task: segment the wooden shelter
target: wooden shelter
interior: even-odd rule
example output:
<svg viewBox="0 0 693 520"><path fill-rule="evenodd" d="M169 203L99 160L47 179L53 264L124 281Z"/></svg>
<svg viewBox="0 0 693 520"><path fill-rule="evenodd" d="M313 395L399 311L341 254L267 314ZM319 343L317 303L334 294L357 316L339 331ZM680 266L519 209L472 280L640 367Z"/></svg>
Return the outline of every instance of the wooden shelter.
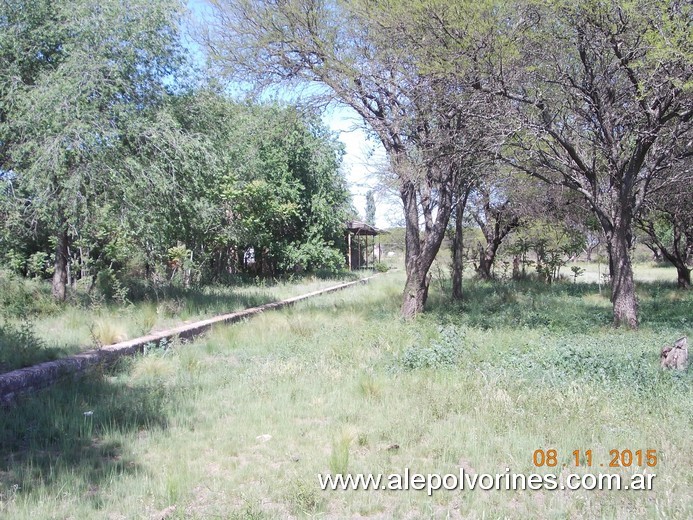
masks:
<svg viewBox="0 0 693 520"><path fill-rule="evenodd" d="M382 231L362 221L350 221L346 223L347 261L349 270L369 266L369 237L373 237L372 242L372 247L375 247L375 237L380 235ZM379 239L378 238L377 251L377 261L381 262L381 248ZM376 262L376 256L374 250L372 263Z"/></svg>

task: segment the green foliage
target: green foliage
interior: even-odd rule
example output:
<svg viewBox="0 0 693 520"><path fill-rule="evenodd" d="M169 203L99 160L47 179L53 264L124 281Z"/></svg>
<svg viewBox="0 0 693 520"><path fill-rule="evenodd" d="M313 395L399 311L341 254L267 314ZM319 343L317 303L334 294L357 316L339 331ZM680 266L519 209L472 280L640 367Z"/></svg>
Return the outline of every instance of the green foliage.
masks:
<svg viewBox="0 0 693 520"><path fill-rule="evenodd" d="M402 354L399 362L403 368L407 370L452 368L458 366L464 359L465 352L464 333L461 329L451 326L440 329L439 339L432 341L430 345L425 346L417 345L412 346L405 350Z"/></svg>
<svg viewBox="0 0 693 520"><path fill-rule="evenodd" d="M122 305L128 303L128 288L121 283L113 269L108 268L102 270L97 274L95 286L98 291L106 300L116 302Z"/></svg>
<svg viewBox="0 0 693 520"><path fill-rule="evenodd" d="M318 237L313 237L304 242L289 244L285 249L283 253L284 259L280 265L284 270L292 270L325 271L333 273L339 272L344 266L344 259L342 253L333 246L332 243L328 243Z"/></svg>
<svg viewBox="0 0 693 520"><path fill-rule="evenodd" d="M248 112L254 119L246 120L251 127L242 128L245 133L250 132L250 137L233 145L246 147L235 152L242 155L235 165L234 175L227 175L224 181L224 199L233 209L235 229L233 233L239 246L246 250L252 246L260 270L277 271L325 269L337 269L344 263L335 245L341 242L348 201L348 193L338 169L343 150L333 135L328 135L315 116L303 115L293 110L268 107Z"/></svg>
<svg viewBox="0 0 693 520"><path fill-rule="evenodd" d="M58 310L57 305L52 300L48 291L48 287L36 280L27 280L22 278L13 272L0 269L0 316L17 317L21 317L39 314L51 314Z"/></svg>
<svg viewBox="0 0 693 520"><path fill-rule="evenodd" d="M574 283L577 283L577 278L585 273L585 269L584 269L579 266L576 265L571 267L571 271L573 274L573 279Z"/></svg>
<svg viewBox="0 0 693 520"><path fill-rule="evenodd" d="M384 262L376 262L373 267L376 272L386 272L389 270L389 266Z"/></svg>
<svg viewBox="0 0 693 520"><path fill-rule="evenodd" d="M575 216L562 218L548 218L544 216L534 216L517 231L506 248L507 253L517 257L520 262L520 277L526 277L530 269L535 270L539 278L547 282L557 281L560 277L560 270L566 263L566 259L577 255L584 250L586 244L585 233L571 221Z"/></svg>
<svg viewBox="0 0 693 520"><path fill-rule="evenodd" d="M369 190L366 194L366 223L372 226L375 226L375 219L376 211L374 194L373 190Z"/></svg>
<svg viewBox="0 0 693 520"><path fill-rule="evenodd" d="M26 321L17 326L8 324L0 325L0 373L29 366L50 359L55 359L57 356L57 352L48 350L44 342L35 334L33 326L30 322Z"/></svg>
<svg viewBox="0 0 693 520"><path fill-rule="evenodd" d="M64 17L66 10L75 9L75 19L64 23L68 30L55 36L63 49L53 64L32 68L36 75L14 90L0 93L12 112L12 125L2 122L4 154L0 166L0 215L7 217L0 234L1 255L15 270L37 276L50 275L45 251L55 250L55 233L67 229L72 275L88 279L110 269L119 280L148 278L139 281L152 284L210 281L245 268L242 252L254 249L258 258L255 270L265 275L297 270L338 269L343 262L337 258L349 195L339 169L342 147L315 115L277 106L250 105L233 102L213 84L187 90L177 36L177 2L168 0L130 5L131 15L125 15L119 2L108 2L99 10L77 0L63 4L34 12L38 32L29 35L40 43L51 19ZM3 35L23 26L21 14L7 20ZM29 61L30 55L14 55L6 60ZM47 105L66 107L56 114ZM186 253L174 251L182 243ZM121 43L133 33L140 36ZM39 196L52 191L52 197Z"/></svg>
<svg viewBox="0 0 693 520"><path fill-rule="evenodd" d="M29 256L26 263L27 274L37 278L43 278L51 269L48 252L39 251Z"/></svg>
<svg viewBox="0 0 693 520"><path fill-rule="evenodd" d="M104 218L123 224L123 215L143 207L132 204L157 194L155 190L141 190L133 201L130 189L140 170L131 166L145 156L144 144L154 136L161 146L160 135L153 135L157 112L166 99L181 60L178 32L178 20L181 4L176 0L136 1L125 4L116 0L106 0L97 4L82 0L71 0L63 2L11 2L0 19L0 101L2 108L0 170L9 182L11 196L6 197L9 226L45 239L67 233L68 242L56 256L56 260L67 257L70 244L80 243L83 249L102 249L98 233ZM156 170L151 169L149 181L157 180Z"/></svg>

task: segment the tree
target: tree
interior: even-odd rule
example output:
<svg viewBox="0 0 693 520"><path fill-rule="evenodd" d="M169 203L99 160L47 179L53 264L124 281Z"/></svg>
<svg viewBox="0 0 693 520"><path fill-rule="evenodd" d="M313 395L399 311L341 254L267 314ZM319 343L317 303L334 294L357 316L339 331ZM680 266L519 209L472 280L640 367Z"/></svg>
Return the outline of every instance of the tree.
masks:
<svg viewBox="0 0 693 520"><path fill-rule="evenodd" d="M342 146L311 112L269 104L236 103L218 87L211 84L170 97L159 117L167 123L152 128L153 141L147 147L133 148L134 165L144 170L136 176L139 188L155 174L164 179L168 167L175 183L157 183L155 200L143 199L151 205L146 220L133 213L131 227L138 229L135 239L154 262L165 260L171 247L182 243L193 257L200 276L218 278L226 272L248 269L247 260L254 252L254 270L259 274L277 274L291 270L338 269L343 263L340 244L349 196L339 169L342 153ZM156 148L156 142L167 144L162 150Z"/></svg>
<svg viewBox="0 0 693 520"><path fill-rule="evenodd" d="M601 0L586 2L508 2L500 0L469 5L464 2L426 2L419 8L413 7L421 24L427 24L427 39L421 38L420 61L427 61L430 70L450 75L469 77L470 60L476 73L468 84L474 88L505 100L504 117L498 119L498 129L507 136L506 143L512 147L495 148L497 156L521 171L552 184L559 184L579 192L589 204L605 234L612 275L612 296L615 326L637 327L637 306L630 255L633 233L633 221L656 180L668 175L675 163L690 154L691 110L691 70L693 59L690 36L691 3L675 0L620 2ZM468 29L469 13L478 24L471 48Z"/></svg>
<svg viewBox="0 0 693 520"><path fill-rule="evenodd" d="M637 219L637 226L645 235L645 244L653 250L658 252L677 269L677 284L679 288L686 289L691 288L691 269L690 265L693 258L693 194L690 182L678 182L665 185L655 192L645 204L643 210Z"/></svg>
<svg viewBox="0 0 693 520"><path fill-rule="evenodd" d="M404 2L385 4L363 1L346 3L327 0L307 0L283 2L262 2L246 0L213 0L213 4L218 27L210 39L210 46L223 70L238 80L253 83L259 88L280 84L318 84L334 99L353 108L380 141L388 155L391 170L397 176L406 224L406 280L401 312L404 317L412 317L423 310L427 298L430 279L429 270L442 242L452 209L452 199L465 155L456 145L466 130L474 127L469 121L475 111L459 101L460 96L469 94L461 90L459 77L431 74L415 54L408 52L420 36L411 31L409 4ZM468 23L472 28L476 21L471 16Z"/></svg>
<svg viewBox="0 0 693 520"><path fill-rule="evenodd" d="M453 239L451 244L452 256L452 277L451 275L452 290L451 295L453 300L462 300L463 296L462 283L463 279L464 259L464 225L465 211L470 194L474 185L467 181L464 186L459 188L453 203L455 209L453 221L455 225Z"/></svg>
<svg viewBox="0 0 693 520"><path fill-rule="evenodd" d="M138 141L147 134L132 135L142 127L136 121L148 115L149 109L160 105L167 92L166 86L179 63L178 22L181 7L179 2L171 0L121 2L108 0L97 4L84 0L61 2L15 2L8 4L7 16L2 16L1 91L3 108L2 121L2 170L11 174L19 209L25 221L47 229L54 238L53 295L60 300L65 299L71 244L90 211L101 206L105 195L127 180L115 165L124 161L125 140ZM8 48L7 43L18 32L27 45Z"/></svg>
<svg viewBox="0 0 693 520"><path fill-rule="evenodd" d="M289 108L265 107L250 108L253 125L242 130L249 133L244 143L250 153L236 159L235 167L225 179L223 185L225 199L230 205L237 243L242 251L252 248L260 272L274 273L297 269L306 270L324 268L336 270L343 266L343 257L336 245L342 238L349 200L349 195L339 169L343 150L336 138L324 129L317 118Z"/></svg>
<svg viewBox="0 0 693 520"><path fill-rule="evenodd" d="M486 243L478 242L478 263L476 267L477 275L483 280L489 280L493 278L492 269L499 247L509 234L520 225L520 217L501 183L486 180L485 182L479 182L471 191L468 204L470 216L479 227Z"/></svg>
<svg viewBox="0 0 693 520"><path fill-rule="evenodd" d="M375 204L374 194L373 190L369 190L366 194L366 222L368 225L375 226L375 215L376 211Z"/></svg>
<svg viewBox="0 0 693 520"><path fill-rule="evenodd" d="M678 161L691 154L690 141L693 115L691 80L693 64L690 42L691 4L677 1L657 1L613 2L600 0L595 2L528 4L516 10L515 23L506 24L505 38L518 42L515 56L506 53L503 60L492 60L481 66L477 88L505 98L519 128L509 140L516 152L503 158L518 169L552 184L560 184L580 193L591 207L605 235L610 260L614 325L634 328L638 326L637 305L631 260L634 220L651 194L651 189L669 175Z"/></svg>

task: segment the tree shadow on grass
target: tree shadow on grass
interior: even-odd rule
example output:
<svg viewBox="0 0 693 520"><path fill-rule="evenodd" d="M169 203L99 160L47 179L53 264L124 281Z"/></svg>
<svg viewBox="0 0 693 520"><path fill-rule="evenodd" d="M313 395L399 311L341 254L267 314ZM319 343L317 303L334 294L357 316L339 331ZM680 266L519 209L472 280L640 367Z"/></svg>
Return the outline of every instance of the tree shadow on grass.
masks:
<svg viewBox="0 0 693 520"><path fill-rule="evenodd" d="M18 494L27 494L38 488L69 485L71 493L80 493L97 504L101 499L99 489L117 476L143 471L132 454L118 439L123 435L167 428L166 406L169 399L168 391L161 385L131 386L117 381L115 377L94 371L76 381L68 380L24 399L15 405L1 410L0 433L0 496L7 497Z"/></svg>
<svg viewBox="0 0 693 520"><path fill-rule="evenodd" d="M663 282L647 282L637 284L637 292L639 300L640 321L642 326L650 328L672 328L685 330L693 327L693 291L678 289L675 283Z"/></svg>
<svg viewBox="0 0 693 520"><path fill-rule="evenodd" d="M410 350L408 361L447 360L451 354L457 367L469 370L482 370L505 380L524 381L561 388L579 383L590 383L597 389L636 395L638 399L660 404L672 395L688 395L693 371L668 371L660 369L659 352L663 345L689 333L693 314L693 293L678 290L669 283L638 283L637 291L640 302L641 331L632 331L612 328L612 310L608 291L600 295L597 285L581 284L563 284L547 285L535 282L471 282L464 286L464 302L452 304L447 292L437 291L433 294L429 313L432 319L441 326L438 336L422 347ZM490 331L481 335L476 331L466 336L465 326ZM528 334L537 329L539 334Z"/></svg>
<svg viewBox="0 0 693 520"><path fill-rule="evenodd" d="M611 319L608 295L604 291L600 297L597 287L586 284L559 284L549 285L531 281L493 282L470 281L464 285L462 302L451 302L448 289L444 294L441 290L433 294L430 303L430 312L442 321L484 329L507 328L543 328L566 331L577 331L609 325Z"/></svg>
<svg viewBox="0 0 693 520"><path fill-rule="evenodd" d="M358 280L361 276L354 272L340 272L319 271L301 275L297 274L275 278L262 278L245 275L234 275L227 283L198 287L185 288L175 285L164 286L154 290L151 286L138 281L130 288L129 299L134 303L150 302L157 305L157 309L169 317L179 316L183 319L202 316L209 317L274 302L279 299L269 289L281 283L292 283L299 284L306 279L317 279L322 281L333 280L335 284ZM114 310L117 311L118 306L114 304ZM89 302L82 301L83 306Z"/></svg>
<svg viewBox="0 0 693 520"><path fill-rule="evenodd" d="M582 332L610 326L612 322L612 312L608 287L602 287L601 294L596 284L578 283L559 283L551 285L530 281L487 282L471 281L464 285L464 299L460 302L451 302L448 287L432 292L428 307L429 312L445 323L463 324L483 329L500 328L544 328L552 330L570 332ZM641 323L644 328L682 328L690 327L693 314L693 296L690 291L679 291L672 283L637 283Z"/></svg>

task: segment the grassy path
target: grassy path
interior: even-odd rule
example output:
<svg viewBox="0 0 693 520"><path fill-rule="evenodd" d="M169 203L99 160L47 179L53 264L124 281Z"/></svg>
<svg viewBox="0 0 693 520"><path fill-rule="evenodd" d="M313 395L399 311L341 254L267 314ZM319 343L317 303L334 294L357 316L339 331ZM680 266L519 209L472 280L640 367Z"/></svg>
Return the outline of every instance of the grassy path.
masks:
<svg viewBox="0 0 693 520"><path fill-rule="evenodd" d="M65 305L58 305L52 300L48 283L32 280L7 279L7 272L0 271L0 373L60 358L65 356L151 334L157 334L172 328L213 317L323 289L339 283L357 280L369 273L355 272L338 278L323 278L309 277L292 281L268 282L263 280L255 284L216 286L185 290L172 287L156 295L148 293L147 298L121 304L114 302L107 304L93 295L80 292L72 293L70 301Z"/></svg>
<svg viewBox="0 0 693 520"><path fill-rule="evenodd" d="M154 333L63 358L0 374L0 404L7 405L16 400L20 395L35 392L51 385L64 378L81 373L97 365L112 364L118 361L120 357L142 353L153 348L162 348L179 339L191 340L209 331L212 327L231 324L254 317L263 312L280 309L308 299L342 290L351 288L360 283L367 283L373 276L354 281L345 282L288 298L235 312L221 315Z"/></svg>

